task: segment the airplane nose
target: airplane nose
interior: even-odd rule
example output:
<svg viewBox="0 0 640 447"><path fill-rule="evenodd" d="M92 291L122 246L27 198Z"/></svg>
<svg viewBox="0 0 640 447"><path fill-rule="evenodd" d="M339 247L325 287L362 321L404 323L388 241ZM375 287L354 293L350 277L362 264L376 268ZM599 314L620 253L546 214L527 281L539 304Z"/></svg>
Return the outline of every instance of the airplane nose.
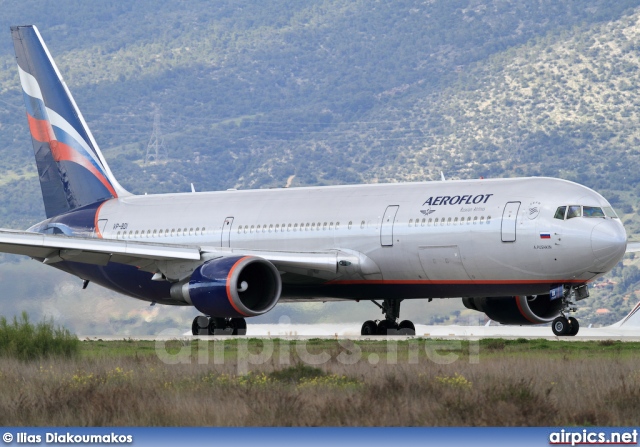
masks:
<svg viewBox="0 0 640 447"><path fill-rule="evenodd" d="M598 270L602 272L611 270L623 257L626 249L627 239L626 233L623 226L619 222L612 220L606 220L596 225L593 229L591 235L591 240L592 250L595 257L594 265Z"/></svg>

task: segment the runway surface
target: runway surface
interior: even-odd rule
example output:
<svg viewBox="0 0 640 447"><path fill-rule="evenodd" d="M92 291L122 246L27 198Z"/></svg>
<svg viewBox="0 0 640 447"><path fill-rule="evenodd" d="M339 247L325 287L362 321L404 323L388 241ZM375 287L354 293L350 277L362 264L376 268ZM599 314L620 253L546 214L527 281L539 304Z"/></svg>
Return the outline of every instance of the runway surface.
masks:
<svg viewBox="0 0 640 447"><path fill-rule="evenodd" d="M636 327L625 327L581 328L579 334L574 337L556 337L549 326L436 326L416 325L416 336L392 336L388 338L399 340L405 340L417 338L432 338L452 340L474 340L488 338L519 339L517 338L573 341L618 340L628 342L640 342L640 330ZM385 336L360 336L360 324L352 324L260 324L248 325L247 335L241 338L274 338L292 340L300 340L318 338L327 339L382 340ZM210 336L193 336L189 333L175 328L166 330L156 335L133 336L123 335L87 336L78 336L82 340L102 340L107 341L128 339L140 340L203 339L212 340ZM224 336L215 336L216 339L237 339L237 336Z"/></svg>

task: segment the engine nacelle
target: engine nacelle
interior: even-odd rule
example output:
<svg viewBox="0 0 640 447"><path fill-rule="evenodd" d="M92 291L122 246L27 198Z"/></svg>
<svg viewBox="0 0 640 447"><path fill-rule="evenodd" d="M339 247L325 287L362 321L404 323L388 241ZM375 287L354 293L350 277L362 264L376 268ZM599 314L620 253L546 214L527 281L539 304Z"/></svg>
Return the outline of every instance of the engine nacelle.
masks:
<svg viewBox="0 0 640 447"><path fill-rule="evenodd" d="M470 309L485 313L490 319L502 324L519 325L528 325L543 324L551 322L559 315L562 308L562 299L557 299L551 300L549 295L539 295L535 296L486 297L476 298L462 298L464 306Z"/></svg>
<svg viewBox="0 0 640 447"><path fill-rule="evenodd" d="M204 314L215 317L251 317L261 315L272 309L278 301L281 295L282 285L279 272L273 264L262 258L250 256L231 256L210 260L196 268L190 277L189 281L175 284L171 288L171 294L174 298L183 300L191 304Z"/></svg>

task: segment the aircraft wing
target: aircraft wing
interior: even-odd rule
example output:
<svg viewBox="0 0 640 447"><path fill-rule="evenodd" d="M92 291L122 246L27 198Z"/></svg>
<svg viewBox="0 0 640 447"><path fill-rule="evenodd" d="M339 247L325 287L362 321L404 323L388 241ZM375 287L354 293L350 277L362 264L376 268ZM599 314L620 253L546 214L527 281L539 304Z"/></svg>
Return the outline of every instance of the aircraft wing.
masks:
<svg viewBox="0 0 640 447"><path fill-rule="evenodd" d="M128 241L91 238L73 237L7 230L0 230L0 252L23 255L44 259L48 265L59 261L66 260L102 265L106 265L110 261L133 265L143 259L150 260L199 260L201 256L199 247L160 244Z"/></svg>
<svg viewBox="0 0 640 447"><path fill-rule="evenodd" d="M150 242L74 237L7 230L0 230L0 252L29 256L29 257L43 259L45 264L52 264L63 260L101 265L111 262L133 265L148 271L155 271L157 263L164 261L199 261L219 255L223 256L236 255L261 257L270 261L281 271L299 271L303 269L321 270L327 272L337 272L338 252L335 250L323 252L299 252L269 251L245 249L162 244Z"/></svg>
<svg viewBox="0 0 640 447"><path fill-rule="evenodd" d="M630 242L627 244L626 253L636 252L639 252L640 250L640 242Z"/></svg>

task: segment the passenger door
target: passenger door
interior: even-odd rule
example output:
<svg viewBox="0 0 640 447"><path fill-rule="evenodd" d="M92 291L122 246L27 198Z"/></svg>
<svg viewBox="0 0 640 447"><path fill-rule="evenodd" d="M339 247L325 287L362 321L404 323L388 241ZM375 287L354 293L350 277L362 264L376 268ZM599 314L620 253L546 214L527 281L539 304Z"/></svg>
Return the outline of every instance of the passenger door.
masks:
<svg viewBox="0 0 640 447"><path fill-rule="evenodd" d="M505 207L503 212L501 232L502 236L502 242L516 242L516 233L517 219L519 208L522 202L508 202Z"/></svg>
<svg viewBox="0 0 640 447"><path fill-rule="evenodd" d="M221 237L221 247L230 247L230 239L231 229L234 218L232 217L227 217L224 222L223 225Z"/></svg>
<svg viewBox="0 0 640 447"><path fill-rule="evenodd" d="M388 206L384 214L380 231L380 242L382 246L393 246L393 228L397 212L398 212L399 206L395 205L391 205L393 206Z"/></svg>

